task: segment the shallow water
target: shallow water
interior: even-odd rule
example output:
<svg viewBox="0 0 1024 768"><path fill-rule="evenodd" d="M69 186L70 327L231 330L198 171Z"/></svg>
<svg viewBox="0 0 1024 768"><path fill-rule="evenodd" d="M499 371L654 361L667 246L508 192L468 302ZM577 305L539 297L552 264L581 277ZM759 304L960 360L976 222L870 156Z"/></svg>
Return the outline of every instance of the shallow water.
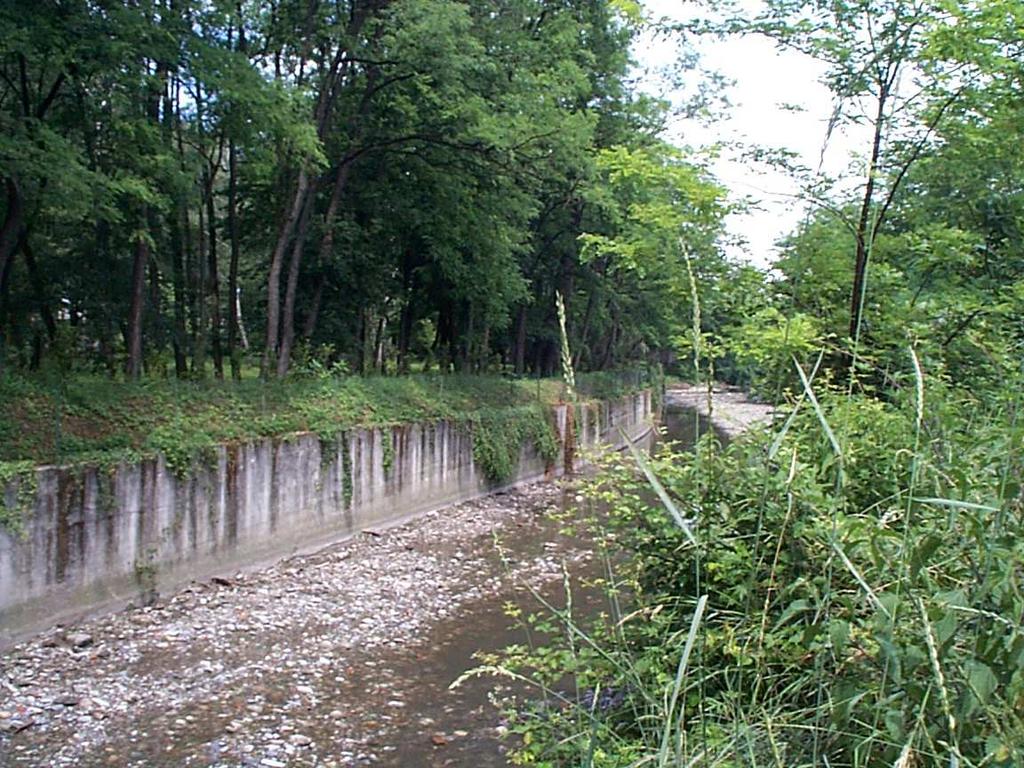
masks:
<svg viewBox="0 0 1024 768"><path fill-rule="evenodd" d="M388 766L478 766L482 768L502 768L509 765L498 732L500 714L489 698L498 679L486 676L471 678L452 691L448 686L466 672L479 666L477 652L492 653L513 644L536 643L544 638L533 637L506 614L505 605L512 600L525 614L543 609L537 598L526 590L516 590L481 601L460 617L437 625L428 646L414 658L396 658L390 661L393 671L404 681L407 726L390 735L388 740L393 749L377 764ZM568 565L575 616L585 620L613 610L602 591L590 583L604 574L605 564L596 556ZM663 414L662 428L656 440L673 442L685 450L692 448L698 437L710 428L708 420L689 409L667 408ZM586 550L586 543L560 534L557 523L542 519L517 538L516 548L526 551L546 548L563 552ZM541 594L547 602L563 609L566 601L564 583L548 584ZM570 492L562 495L562 510L576 503ZM520 685L516 693L529 693Z"/></svg>
<svg viewBox="0 0 1024 768"><path fill-rule="evenodd" d="M97 618L78 627L92 638L82 649L68 647L59 628L0 656L0 765L53 766L332 766L507 766L498 730L501 715L490 702L493 678L472 678L453 692L451 682L480 664L476 652L495 652L513 643L539 642L505 614L510 603L531 614L540 606L521 581L537 584L548 602L564 606L563 563L570 580L574 614L579 620L609 609L602 591L586 585L606 567L589 544L548 514L559 506L569 520L576 500L572 486L541 483L442 510L382 534L370 534L221 583L197 583L153 607ZM688 446L708 424L689 413L668 410L663 437Z"/></svg>

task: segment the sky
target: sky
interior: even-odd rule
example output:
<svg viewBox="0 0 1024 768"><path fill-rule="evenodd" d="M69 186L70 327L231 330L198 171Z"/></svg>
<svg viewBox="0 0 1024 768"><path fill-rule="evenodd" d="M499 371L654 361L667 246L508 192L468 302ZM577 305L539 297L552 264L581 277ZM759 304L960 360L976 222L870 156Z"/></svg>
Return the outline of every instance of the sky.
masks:
<svg viewBox="0 0 1024 768"><path fill-rule="evenodd" d="M702 67L718 71L732 82L725 94L732 105L724 115L709 124L676 116L670 122L666 139L675 144L696 148L709 147L721 141L792 150L802 165L834 175L846 169L864 145L864 137L837 130L825 143L833 107L829 91L820 81L824 71L822 64L795 51L778 51L768 39L753 36L723 40L702 39L696 44ZM794 230L805 215L806 206L797 198L799 186L788 176L743 158L740 150L726 148L709 165L714 174L730 191L732 199L748 198L757 206L748 213L731 215L726 222L729 233L744 240L745 244L727 246L728 255L767 267L777 254L776 240ZM664 84L652 72L674 60L678 54L675 42L648 36L640 41L634 53L640 67L652 73L642 78L642 88L656 95L679 101L681 94L667 91ZM683 20L693 16L696 5L682 0L644 0L645 11L650 17ZM760 0L743 0L744 10L756 12ZM797 112L782 105L801 107Z"/></svg>

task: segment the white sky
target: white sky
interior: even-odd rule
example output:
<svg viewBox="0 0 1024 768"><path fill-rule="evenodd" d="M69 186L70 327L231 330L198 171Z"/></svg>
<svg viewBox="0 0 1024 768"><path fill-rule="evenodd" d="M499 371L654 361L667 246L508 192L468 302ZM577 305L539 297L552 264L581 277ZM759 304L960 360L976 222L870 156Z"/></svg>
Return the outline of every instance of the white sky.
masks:
<svg viewBox="0 0 1024 768"><path fill-rule="evenodd" d="M703 68L716 70L734 83L725 92L732 107L711 125L679 117L672 119L666 139L676 144L702 149L724 141L792 150L798 154L797 162L817 171L833 107L828 89L819 82L824 70L821 64L795 51L777 51L771 42L759 36L718 40L708 37L697 42ZM727 248L729 254L765 267L776 257L775 241L795 228L805 213L805 205L795 197L800 187L787 175L742 158L738 149L726 148L709 164L713 172L729 190L734 201L749 197L759 210L730 216L726 223L730 234L746 240L744 245ZM839 131L829 139L822 168L826 174L835 175L846 168L865 143ZM640 42L634 54L640 66L651 71L670 63L678 56L674 41L647 39ZM645 11L653 18L686 19L700 12L695 4L680 0L644 0ZM682 94L667 92L653 73L643 78L643 87L653 94L678 101ZM761 0L743 0L746 12L756 12ZM802 107L802 113L782 108L783 104Z"/></svg>

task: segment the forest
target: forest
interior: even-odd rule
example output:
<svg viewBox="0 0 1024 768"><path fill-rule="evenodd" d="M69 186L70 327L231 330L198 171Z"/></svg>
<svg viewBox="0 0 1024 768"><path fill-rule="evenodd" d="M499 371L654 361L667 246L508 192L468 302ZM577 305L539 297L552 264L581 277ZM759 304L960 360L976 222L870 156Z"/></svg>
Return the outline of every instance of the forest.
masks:
<svg viewBox="0 0 1024 768"><path fill-rule="evenodd" d="M1017 0L776 0L702 3L686 23L661 20L632 0L139 0L129 3L40 0L0 8L0 397L15 405L0 419L1 461L52 458L54 446L25 444L22 433L56 406L107 411L148 383L154 423L125 415L137 432L180 440L181 423L159 421L175 404L155 396L161 381L185 387L185 421L225 396L218 379L260 379L251 403L307 388L316 410L333 395L308 383L330 381L363 404L362 377L395 381L393 374L502 374L537 377L643 370L649 384L664 370L704 388L726 381L777 407L774 423L725 445L709 433L695 450L618 457L579 490L605 513L578 523L607 553L609 594L629 596L629 610L584 623L557 609L526 619L550 638L548 646L510 648L485 660L485 670L553 692L571 674L576 688L553 706L506 700L515 764L546 766L1007 766L1024 764L1024 464L1020 401L1024 375L1024 6ZM668 142L664 128L679 108L715 121L718 80L703 80L691 47L703 36L761 37L820 62L834 107L823 140L849 127L866 137L843 174L831 177L775 147L748 148L751 167L765 162L796 179L805 216L766 269L729 257L726 216L753 204L714 178L705 151ZM640 89L636 47L652 35L679 48L676 84L697 95L682 107ZM530 399L527 381L489 386L481 402ZM57 453L75 421L57 418ZM229 402L217 416L230 429L240 410ZM434 404L440 416L465 404L455 397Z"/></svg>
<svg viewBox="0 0 1024 768"><path fill-rule="evenodd" d="M171 0L135 3L48 2L4 4L0 96L4 196L0 242L0 366L21 372L51 365L124 377L240 378L247 367L265 378L284 377L295 364L366 373L423 369L554 373L559 358L555 292L564 295L580 369L610 368L659 355L678 328L673 301L683 286L676 231L682 226L698 272L729 273L715 247L727 195L699 165L659 138L667 105L632 88L629 50L643 23L638 8L598 1L489 3L411 0L237 2Z"/></svg>

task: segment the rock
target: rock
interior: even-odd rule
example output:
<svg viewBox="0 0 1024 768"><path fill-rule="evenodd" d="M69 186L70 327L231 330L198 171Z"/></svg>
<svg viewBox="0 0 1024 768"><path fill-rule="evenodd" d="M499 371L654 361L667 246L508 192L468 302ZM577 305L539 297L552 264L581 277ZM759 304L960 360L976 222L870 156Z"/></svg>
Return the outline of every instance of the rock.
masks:
<svg viewBox="0 0 1024 768"><path fill-rule="evenodd" d="M444 734L440 733L436 733L431 736L432 743L436 746L444 746L448 744L448 739Z"/></svg>
<svg viewBox="0 0 1024 768"><path fill-rule="evenodd" d="M18 733L32 726L35 722L30 718L24 718L22 719L15 719L0 721L0 732L13 733Z"/></svg>
<svg viewBox="0 0 1024 768"><path fill-rule="evenodd" d="M78 705L82 698L72 692L67 694L62 694L54 699L55 703L68 707L72 707Z"/></svg>
<svg viewBox="0 0 1024 768"><path fill-rule="evenodd" d="M290 743L296 746L302 747L311 746L312 741L309 737L302 734L294 734L289 739Z"/></svg>
<svg viewBox="0 0 1024 768"><path fill-rule="evenodd" d="M93 644L93 640L92 636L84 632L79 632L77 633L71 633L67 635L67 640L70 645L75 648L84 648Z"/></svg>
<svg viewBox="0 0 1024 768"><path fill-rule="evenodd" d="M280 761L272 758L265 758L260 761L259 765L268 768L286 768L286 763Z"/></svg>

